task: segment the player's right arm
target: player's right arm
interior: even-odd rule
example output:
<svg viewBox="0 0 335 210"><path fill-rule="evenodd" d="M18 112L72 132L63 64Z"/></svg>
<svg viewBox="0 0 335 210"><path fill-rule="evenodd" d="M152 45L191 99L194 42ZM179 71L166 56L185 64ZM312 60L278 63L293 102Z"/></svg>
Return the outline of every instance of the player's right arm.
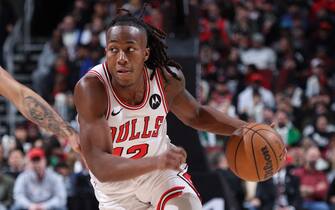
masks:
<svg viewBox="0 0 335 210"><path fill-rule="evenodd" d="M112 146L110 130L105 117L107 106L107 95L103 85L95 76L86 76L78 82L75 88L74 97L75 104L77 109L80 127L80 142L82 154L88 167L97 179L102 182L109 181L118 181L130 179L155 170L168 168L173 169L178 169L181 163L185 161L186 156L185 151L180 148L174 148L157 157L151 157L134 160L112 155Z"/></svg>

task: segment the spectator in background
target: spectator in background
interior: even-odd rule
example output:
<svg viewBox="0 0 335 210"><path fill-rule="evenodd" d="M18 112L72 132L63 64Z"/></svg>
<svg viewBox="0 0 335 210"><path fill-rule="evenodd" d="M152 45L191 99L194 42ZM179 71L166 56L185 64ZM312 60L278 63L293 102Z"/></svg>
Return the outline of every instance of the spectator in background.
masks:
<svg viewBox="0 0 335 210"><path fill-rule="evenodd" d="M0 171L3 171L7 166L7 162L5 156L4 146L1 144L0 145Z"/></svg>
<svg viewBox="0 0 335 210"><path fill-rule="evenodd" d="M85 25L88 21L89 22L90 17L90 13L89 2L86 0L75 0L74 3L74 7L72 12L71 13L74 18L76 23L77 23L78 27L82 29Z"/></svg>
<svg viewBox="0 0 335 210"><path fill-rule="evenodd" d="M64 17L62 22L60 25L60 29L62 32L62 38L64 45L68 51L70 60L73 60L75 57L75 47L79 42L81 34L78 28L77 27L76 22L73 16L71 15L69 15Z"/></svg>
<svg viewBox="0 0 335 210"><path fill-rule="evenodd" d="M328 197L327 200L330 206L330 210L335 210L335 180L334 178L331 182L328 193Z"/></svg>
<svg viewBox="0 0 335 210"><path fill-rule="evenodd" d="M279 110L276 113L275 120L275 124L276 124L275 128L276 130L281 136L287 146L296 146L298 145L300 140L301 140L301 135L300 131L296 128L295 127L289 118L288 114L285 111Z"/></svg>
<svg viewBox="0 0 335 210"><path fill-rule="evenodd" d="M302 199L300 193L300 182L298 177L292 174L292 170L294 167L292 164L292 158L288 156L285 166L277 173L273 177L266 181L257 183L256 194L255 198L250 202L259 210L302 210Z"/></svg>
<svg viewBox="0 0 335 210"><path fill-rule="evenodd" d="M246 191L244 183L245 182L238 177L229 169L228 164L226 157L223 153L219 153L215 155L214 154L213 163L214 167L217 172L221 175L229 186L229 191L236 200L237 206L238 204L238 209L242 210L243 208L243 204L245 199Z"/></svg>
<svg viewBox="0 0 335 210"><path fill-rule="evenodd" d="M97 210L98 208L98 202L95 196L93 188L90 181L90 177L88 169L84 166L87 165L82 161L84 160L80 159L81 164L83 167L81 170L71 175L70 179L71 179L73 193L73 197L72 201L71 206L73 209L88 210Z"/></svg>
<svg viewBox="0 0 335 210"><path fill-rule="evenodd" d="M314 58L311 62L311 70L312 74L309 78L308 76L306 87L306 97L311 98L314 96L318 96L323 88L327 85L327 78L324 71L324 65L322 60L318 58Z"/></svg>
<svg viewBox="0 0 335 210"><path fill-rule="evenodd" d="M58 28L53 31L52 35L51 40L44 45L42 52L39 57L37 67L37 69L33 71L32 77L33 87L36 92L40 95L45 98L48 93L44 90L48 90L47 86L50 84L47 80L49 79L48 76L50 75L51 69L58 55L58 54L63 46L62 34L61 30Z"/></svg>
<svg viewBox="0 0 335 210"><path fill-rule="evenodd" d="M62 178L66 188L67 200L67 209L72 210L76 210L78 209L71 205L73 204L72 203L74 194L74 187L72 182L71 181L71 177L72 173L70 168L68 164L66 162L62 161L63 162L58 162L56 166L54 168L55 172L57 172Z"/></svg>
<svg viewBox="0 0 335 210"><path fill-rule="evenodd" d="M210 45L206 44L205 44L201 47L200 54L200 60L202 64L202 77L208 81L211 82L215 82L217 78L218 67L214 64L217 63L220 58L220 56L218 52L213 49Z"/></svg>
<svg viewBox="0 0 335 210"><path fill-rule="evenodd" d="M329 144L328 149L326 155L327 159L330 163L330 172L328 172L328 180L330 184L328 193L327 200L330 206L330 210L335 210L335 133L332 133L330 138L329 140Z"/></svg>
<svg viewBox="0 0 335 210"><path fill-rule="evenodd" d="M11 149L18 149L22 151L22 152L26 152L27 151L31 148L32 144L31 143L27 141L28 137L28 133L26 127L26 123L17 123L14 132L14 139L15 143Z"/></svg>
<svg viewBox="0 0 335 210"><path fill-rule="evenodd" d="M211 94L211 99L208 104L213 107L214 107L223 112L227 114L232 117L236 117L236 112L235 108L232 104L232 98L233 96L224 80L223 80L216 83L214 89Z"/></svg>
<svg viewBox="0 0 335 210"><path fill-rule="evenodd" d="M99 33L95 32L93 32L91 36L91 38L90 42L86 46L89 53L84 57L83 58L80 68L79 76L80 78L86 74L92 67L102 62L104 62L100 60L104 57L104 49L100 43L99 37Z"/></svg>
<svg viewBox="0 0 335 210"><path fill-rule="evenodd" d="M108 1L100 0L102 1L99 1L95 2L94 6L93 7L93 12L94 16L95 16L104 20L107 18L108 18L108 12L109 12L108 10L109 8L107 4Z"/></svg>
<svg viewBox="0 0 335 210"><path fill-rule="evenodd" d="M235 11L234 21L232 21L232 30L236 33L241 33L246 34L252 32L252 21L250 18L250 11L244 4L240 3L241 4L236 4L234 8L235 9L234 13Z"/></svg>
<svg viewBox="0 0 335 210"><path fill-rule="evenodd" d="M291 80L290 78L284 90L283 89L283 94L289 102L293 109L294 113L291 114L296 115L294 120L297 121L299 117L301 117L300 115L302 111L303 97L303 89L298 86L297 82L293 77ZM292 75L289 76L292 77ZM299 120L303 121L300 119L299 119Z"/></svg>
<svg viewBox="0 0 335 210"><path fill-rule="evenodd" d="M67 54L64 51L65 55L62 55L58 56L54 64L53 69L54 70L53 75L52 75L54 79L53 84L52 91L52 95L54 98L57 94L66 92L68 89L68 83L67 79L70 72L70 67Z"/></svg>
<svg viewBox="0 0 335 210"><path fill-rule="evenodd" d="M333 38L334 28L334 22L328 20L331 18L327 10L321 10L320 14L319 12L318 22L314 28L314 32L311 36L311 43L313 43L311 46L311 50L315 51L319 47L323 47L325 48L327 53L331 53L335 46L335 42Z"/></svg>
<svg viewBox="0 0 335 210"><path fill-rule="evenodd" d="M326 154L325 153L325 158L329 161L330 167L328 174L328 181L331 182L335 179L335 132L333 132L330 137L329 139L329 143Z"/></svg>
<svg viewBox="0 0 335 210"><path fill-rule="evenodd" d="M103 19L100 18L96 16L92 18L92 22L88 24L84 30L83 31L81 37L80 44L87 45L91 42L93 34L96 34L97 38L98 36L99 44L104 47L106 47L105 46L106 35L104 29L105 25L104 24Z"/></svg>
<svg viewBox="0 0 335 210"><path fill-rule="evenodd" d="M299 168L294 171L294 175L299 176L301 184L300 186L300 190L303 200L303 208L307 210L330 210L326 201L327 193L329 188L329 184L325 172L317 170L316 166L321 157L321 153L317 147L312 146L306 150L305 157L305 162L303 167Z"/></svg>
<svg viewBox="0 0 335 210"><path fill-rule="evenodd" d="M228 22L220 16L220 11L216 3L212 2L206 5L206 17L200 19L200 41L202 42L206 42L211 43L213 40L215 33L217 33L224 45L229 45L229 35L228 37L229 26ZM217 45L215 46L221 45L220 42L215 44Z"/></svg>
<svg viewBox="0 0 335 210"><path fill-rule="evenodd" d="M265 106L263 110L263 112L262 123L269 124L269 125L273 123L275 118L275 114L274 109Z"/></svg>
<svg viewBox="0 0 335 210"><path fill-rule="evenodd" d="M288 155L291 159L291 160L290 164L296 168L298 168L303 167L305 156L304 158L305 154L304 149L301 147L292 147L288 149L287 157Z"/></svg>
<svg viewBox="0 0 335 210"><path fill-rule="evenodd" d="M11 205L13 201L13 195L14 179L9 176L2 173L0 173L0 210L8 210Z"/></svg>
<svg viewBox="0 0 335 210"><path fill-rule="evenodd" d="M163 17L159 9L155 8L153 8L150 10L150 14L145 16L144 18L145 22L146 22L155 27L162 30L163 28Z"/></svg>
<svg viewBox="0 0 335 210"><path fill-rule="evenodd" d="M245 113L251 116L252 114L253 119L261 119L260 115L262 115L263 110L264 106L274 108L275 104L274 96L273 96L272 92L262 87L261 86L261 85L263 78L260 74L256 73L255 73L250 76L250 83L238 96L238 102L237 106L238 110L238 113Z"/></svg>
<svg viewBox="0 0 335 210"><path fill-rule="evenodd" d="M326 151L328 144L329 146L329 137L330 139L332 133L335 132L335 126L329 123L327 116L323 114L323 115L316 116L313 124L312 125L308 125L304 128L303 133L303 135L309 139L312 143L319 147L322 151Z"/></svg>
<svg viewBox="0 0 335 210"><path fill-rule="evenodd" d="M10 1L0 1L0 26L1 24L0 31L0 44L1 48L0 53L0 66L2 66L4 61L3 60L4 56L2 47L4 44L7 37L12 31L14 27L16 20L20 18L21 14L15 14L19 11L15 11L15 3L14 3Z"/></svg>
<svg viewBox="0 0 335 210"><path fill-rule="evenodd" d="M8 166L3 172L14 179L16 179L18 176L24 169L25 164L24 159L24 155L22 151L17 149L10 151L8 158Z"/></svg>
<svg viewBox="0 0 335 210"><path fill-rule="evenodd" d="M252 35L252 45L253 47L245 51L241 51L241 59L243 64L247 65L254 64L260 71L269 70L275 72L276 70L276 55L273 49L269 48L264 45L264 40L265 42L263 35L259 33L256 33Z"/></svg>
<svg viewBox="0 0 335 210"><path fill-rule="evenodd" d="M80 72L82 71L84 72L87 67L84 65L86 65L84 61L89 55L89 50L87 45L84 45L80 44L76 46L76 58L73 62L73 65L70 72L69 79L69 84L70 90L73 90L76 83L80 78Z"/></svg>
<svg viewBox="0 0 335 210"><path fill-rule="evenodd" d="M31 210L64 210L66 206L66 192L64 184L60 176L50 169L46 169L46 159L45 154L43 150L38 148L33 148L28 152L27 157L29 158L30 168L21 173L15 182L14 191L14 197L15 201L14 205L13 210L24 210L22 209Z"/></svg>

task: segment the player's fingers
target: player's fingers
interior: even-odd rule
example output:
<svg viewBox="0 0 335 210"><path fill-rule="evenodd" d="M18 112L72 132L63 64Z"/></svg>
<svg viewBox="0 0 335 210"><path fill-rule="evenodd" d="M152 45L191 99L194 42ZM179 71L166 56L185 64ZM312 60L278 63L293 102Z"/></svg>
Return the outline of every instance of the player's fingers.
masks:
<svg viewBox="0 0 335 210"><path fill-rule="evenodd" d="M185 158L186 160L187 155L186 151L181 147L175 147L171 148L171 151L179 154L182 154Z"/></svg>
<svg viewBox="0 0 335 210"><path fill-rule="evenodd" d="M183 163L185 163L187 158L187 152L182 148L181 147L181 152L183 156Z"/></svg>
<svg viewBox="0 0 335 210"><path fill-rule="evenodd" d="M187 153L186 152L183 148L179 147L177 147L172 151L176 154L182 155L182 161L183 163L186 162L187 157Z"/></svg>
<svg viewBox="0 0 335 210"><path fill-rule="evenodd" d="M275 126L275 123L273 121L270 126L272 128L276 127Z"/></svg>
<svg viewBox="0 0 335 210"><path fill-rule="evenodd" d="M171 152L170 154L176 158L178 158L176 159L182 163L186 162L186 153L184 149L179 148L177 152L176 150L174 151L169 151Z"/></svg>
<svg viewBox="0 0 335 210"><path fill-rule="evenodd" d="M177 153L169 153L169 159L174 161L178 163L182 163L183 162L185 158L183 154Z"/></svg>
<svg viewBox="0 0 335 210"><path fill-rule="evenodd" d="M181 165L184 163L185 163L185 159L184 155L177 153L170 153L168 158L170 166L171 164L173 168L174 169L179 170Z"/></svg>
<svg viewBox="0 0 335 210"><path fill-rule="evenodd" d="M178 159L171 158L167 160L166 164L166 168L177 170L178 170L178 169L180 166Z"/></svg>
<svg viewBox="0 0 335 210"><path fill-rule="evenodd" d="M243 127L242 129L242 127L237 129L231 134L234 136L241 136L242 134Z"/></svg>

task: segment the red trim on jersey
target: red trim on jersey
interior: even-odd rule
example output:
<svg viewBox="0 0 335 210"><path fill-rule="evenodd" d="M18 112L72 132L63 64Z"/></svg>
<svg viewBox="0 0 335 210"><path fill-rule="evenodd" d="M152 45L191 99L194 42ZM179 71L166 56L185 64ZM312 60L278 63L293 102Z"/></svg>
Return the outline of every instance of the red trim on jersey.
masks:
<svg viewBox="0 0 335 210"><path fill-rule="evenodd" d="M200 194L196 188L195 187L191 179L191 177L187 172L187 170L188 166L186 166L184 170L178 173L177 176L178 176L188 184L193 190L196 194L200 200L202 200Z"/></svg>
<svg viewBox="0 0 335 210"><path fill-rule="evenodd" d="M106 62L102 64L104 72L107 78L108 84L110 85L110 89L112 87L111 84L111 82L108 71L107 62Z"/></svg>
<svg viewBox="0 0 335 210"><path fill-rule="evenodd" d="M109 74L107 68L108 70L107 66L107 62L104 62L102 65L105 75L107 79L107 86L109 86L109 89L112 90L111 82L110 79ZM108 116L110 116L112 110L112 106L109 111Z"/></svg>
<svg viewBox="0 0 335 210"><path fill-rule="evenodd" d="M111 98L109 92L108 84L106 84L106 83L101 75L97 70L93 69L92 69L88 71L87 74L91 74L97 77L103 84L107 93L108 98L107 107L107 111L105 115L105 117L107 120L110 114L111 108L111 103L110 105Z"/></svg>
<svg viewBox="0 0 335 210"><path fill-rule="evenodd" d="M143 101L138 105L131 105L127 104L124 100L117 96L116 92L113 87L111 83L111 80L109 80L113 95L117 102L123 107L130 110L137 110L143 108L146 104L148 100L150 93L150 85L148 73L146 67L145 68L144 80L145 84L145 93Z"/></svg>
<svg viewBox="0 0 335 210"><path fill-rule="evenodd" d="M177 186L170 189L163 193L160 199L156 208L156 210L164 210L164 208L167 202L173 198L180 196L182 194L183 190L186 187L182 186Z"/></svg>
<svg viewBox="0 0 335 210"><path fill-rule="evenodd" d="M159 89L161 96L162 94L163 100L162 98L164 108L166 112L167 115L168 112L168 107L166 101L167 103L166 98L166 96L163 88L161 87L163 87L163 83L161 79L161 75L160 74L159 69L156 69L157 74L155 74L156 80L158 85L158 89Z"/></svg>

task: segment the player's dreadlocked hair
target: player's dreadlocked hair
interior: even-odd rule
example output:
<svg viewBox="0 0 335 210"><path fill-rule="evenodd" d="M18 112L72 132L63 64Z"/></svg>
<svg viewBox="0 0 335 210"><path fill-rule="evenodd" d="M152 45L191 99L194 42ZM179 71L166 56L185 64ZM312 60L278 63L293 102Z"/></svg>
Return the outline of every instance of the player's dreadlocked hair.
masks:
<svg viewBox="0 0 335 210"><path fill-rule="evenodd" d="M167 37L166 33L157 28L154 27L144 22L142 18L146 5L143 8L140 16L136 17L127 10L123 9L119 9L118 12L122 11L127 13L122 15L120 14L113 20L107 30L114 26L123 25L134 26L138 28L142 29L146 32L147 36L147 46L150 50L150 54L148 59L149 60L145 61L146 66L153 70L150 76L151 81L153 79L156 69L162 70L164 67L175 79L180 80L176 73L170 70L169 66L175 66L178 70L182 69L181 65L176 62L168 57L166 51L167 47L163 40ZM164 74L162 74L165 80L166 80Z"/></svg>

